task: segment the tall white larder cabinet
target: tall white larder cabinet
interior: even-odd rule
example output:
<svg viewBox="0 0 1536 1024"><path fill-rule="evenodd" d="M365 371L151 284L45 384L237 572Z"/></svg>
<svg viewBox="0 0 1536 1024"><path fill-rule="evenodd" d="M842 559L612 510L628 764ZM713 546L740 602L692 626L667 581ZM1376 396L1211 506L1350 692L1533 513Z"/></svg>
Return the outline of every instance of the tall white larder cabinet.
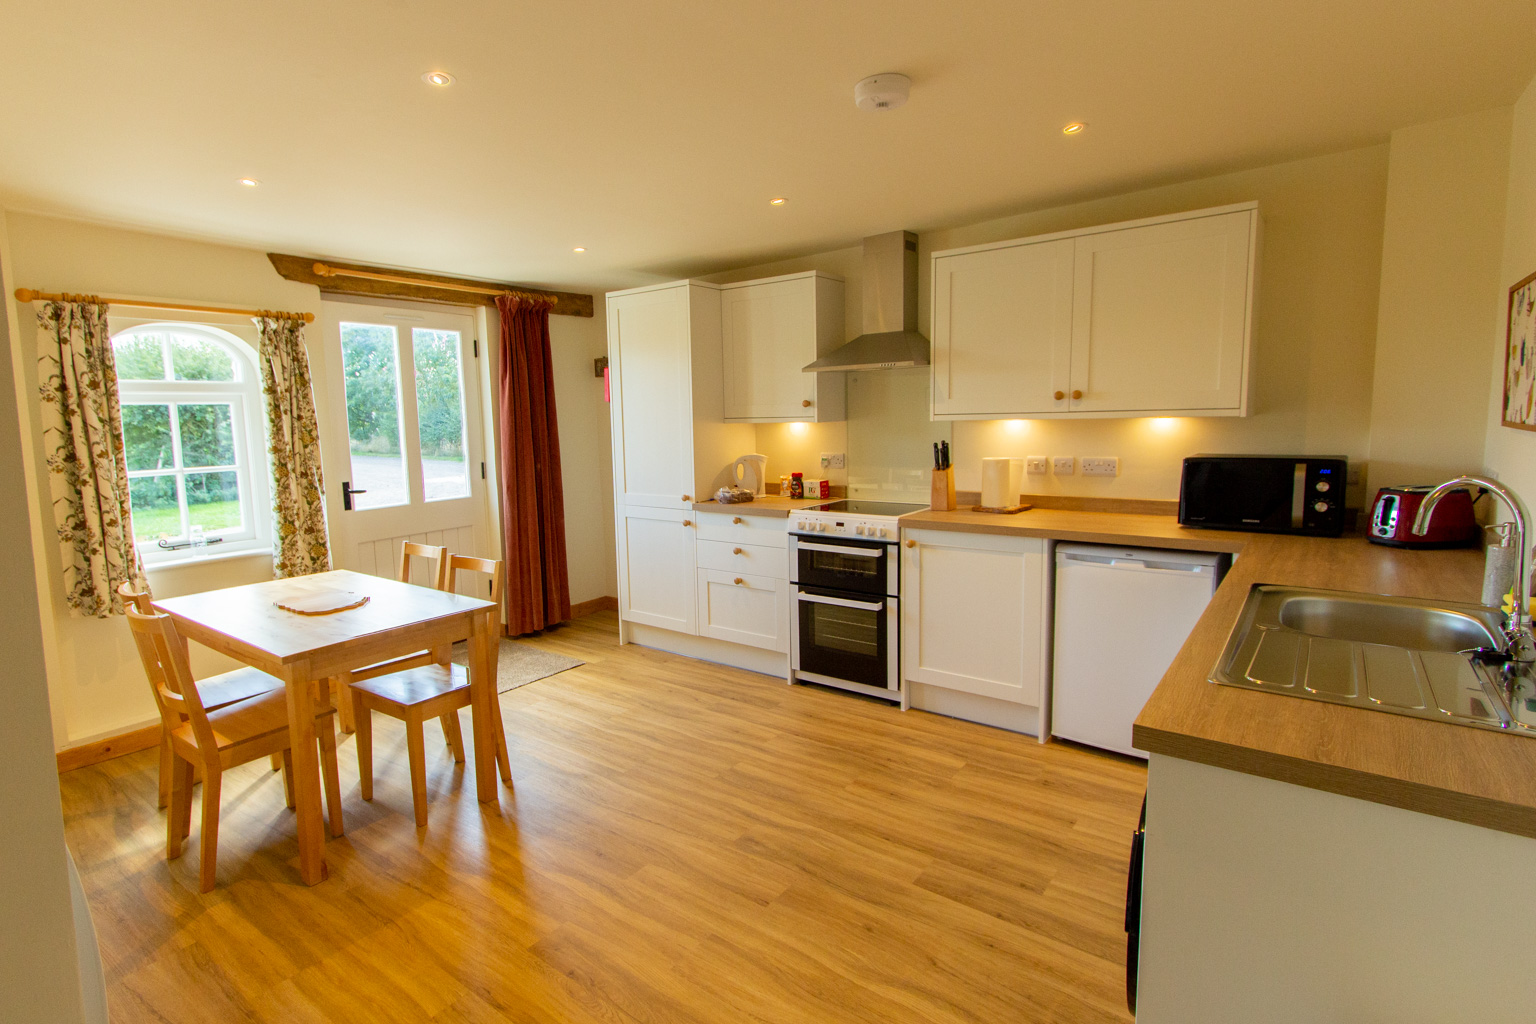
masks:
<svg viewBox="0 0 1536 1024"><path fill-rule="evenodd" d="M727 481L728 469L738 456L755 451L755 433L749 424L726 423L723 416L720 287L699 281L680 281L607 294L607 304L615 508L621 638L628 640L626 624L637 623L690 634L696 632L696 517L691 504L705 500Z"/></svg>
<svg viewBox="0 0 1536 1024"><path fill-rule="evenodd" d="M1056 546L1054 656L1051 690L1051 732L1057 737L1143 758L1148 755L1132 745L1132 724L1207 607L1229 555L1063 543Z"/></svg>

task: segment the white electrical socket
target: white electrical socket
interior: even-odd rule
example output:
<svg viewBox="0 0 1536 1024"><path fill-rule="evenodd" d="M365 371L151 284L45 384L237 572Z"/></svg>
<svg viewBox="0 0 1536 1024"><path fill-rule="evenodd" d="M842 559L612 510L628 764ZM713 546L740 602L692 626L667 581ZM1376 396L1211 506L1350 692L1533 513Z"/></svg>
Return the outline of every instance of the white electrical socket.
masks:
<svg viewBox="0 0 1536 1024"><path fill-rule="evenodd" d="M845 453L821 453L821 468L841 469L845 468L846 462L846 458Z"/></svg>
<svg viewBox="0 0 1536 1024"><path fill-rule="evenodd" d="M1052 470L1055 475L1070 475L1074 474L1076 461L1075 457L1052 457Z"/></svg>
<svg viewBox="0 0 1536 1024"><path fill-rule="evenodd" d="M1027 475L1042 475L1048 473L1048 465L1049 459L1045 456L1028 456L1025 460Z"/></svg>
<svg viewBox="0 0 1536 1024"><path fill-rule="evenodd" d="M1084 457L1082 461L1082 469L1083 475L1118 476L1118 457Z"/></svg>

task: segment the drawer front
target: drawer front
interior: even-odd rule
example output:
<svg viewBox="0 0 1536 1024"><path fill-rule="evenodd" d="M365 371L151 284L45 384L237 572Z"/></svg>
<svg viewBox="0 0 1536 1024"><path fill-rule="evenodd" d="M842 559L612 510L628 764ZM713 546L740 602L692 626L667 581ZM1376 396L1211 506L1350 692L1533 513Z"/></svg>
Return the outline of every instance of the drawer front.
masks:
<svg viewBox="0 0 1536 1024"><path fill-rule="evenodd" d="M702 540L711 540L736 545L757 545L783 548L787 546L788 517L745 515L737 516L725 513L698 513L698 537Z"/></svg>
<svg viewBox="0 0 1536 1024"><path fill-rule="evenodd" d="M699 540L697 544L697 568L716 570L737 575L747 574L776 579L788 579L788 556L785 548L758 545L736 544L721 541Z"/></svg>
<svg viewBox="0 0 1536 1024"><path fill-rule="evenodd" d="M730 573L701 568L697 571L699 635L785 653L789 652L789 583L783 579Z"/></svg>

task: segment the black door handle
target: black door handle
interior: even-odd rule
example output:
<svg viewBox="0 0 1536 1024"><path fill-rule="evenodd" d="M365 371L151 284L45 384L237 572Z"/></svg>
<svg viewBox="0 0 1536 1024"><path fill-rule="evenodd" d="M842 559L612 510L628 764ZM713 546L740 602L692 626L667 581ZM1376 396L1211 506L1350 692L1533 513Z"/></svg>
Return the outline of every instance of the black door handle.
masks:
<svg viewBox="0 0 1536 1024"><path fill-rule="evenodd" d="M351 511L353 508L352 495L367 493L367 489L355 489L351 487L350 481L344 481L342 486L344 510Z"/></svg>

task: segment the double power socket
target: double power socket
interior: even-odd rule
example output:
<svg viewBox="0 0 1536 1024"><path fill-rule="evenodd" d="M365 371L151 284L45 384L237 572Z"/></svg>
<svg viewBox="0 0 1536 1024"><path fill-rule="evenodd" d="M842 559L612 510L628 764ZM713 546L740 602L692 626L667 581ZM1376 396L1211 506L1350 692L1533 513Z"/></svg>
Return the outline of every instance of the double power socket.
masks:
<svg viewBox="0 0 1536 1024"><path fill-rule="evenodd" d="M1045 475L1048 471L1057 476L1073 475L1077 470L1077 458L1068 456L1058 457L1036 456L1028 456L1025 461L1027 475ZM1084 457L1081 461L1082 475L1118 476L1118 457Z"/></svg>

